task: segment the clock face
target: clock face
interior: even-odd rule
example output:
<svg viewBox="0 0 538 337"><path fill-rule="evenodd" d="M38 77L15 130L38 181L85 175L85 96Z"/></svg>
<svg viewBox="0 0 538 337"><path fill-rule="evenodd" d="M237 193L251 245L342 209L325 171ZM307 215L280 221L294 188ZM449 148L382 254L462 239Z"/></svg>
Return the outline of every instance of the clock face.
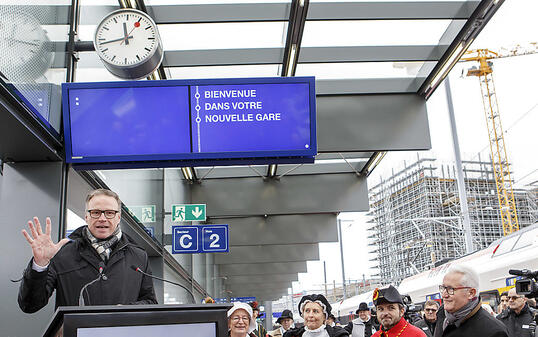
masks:
<svg viewBox="0 0 538 337"><path fill-rule="evenodd" d="M117 67L132 67L143 63L147 60L151 58L160 47L159 37L156 25L152 19L144 13L136 10L129 9L116 11L112 13L104 19L97 28L94 42L98 55L104 62Z"/></svg>
<svg viewBox="0 0 538 337"><path fill-rule="evenodd" d="M50 66L52 61L52 54L49 46L46 45L49 40L46 34L37 20L31 16L22 12L16 12L8 18L0 15L0 45L1 49L0 54L0 70L12 81L23 81L37 78L43 74Z"/></svg>

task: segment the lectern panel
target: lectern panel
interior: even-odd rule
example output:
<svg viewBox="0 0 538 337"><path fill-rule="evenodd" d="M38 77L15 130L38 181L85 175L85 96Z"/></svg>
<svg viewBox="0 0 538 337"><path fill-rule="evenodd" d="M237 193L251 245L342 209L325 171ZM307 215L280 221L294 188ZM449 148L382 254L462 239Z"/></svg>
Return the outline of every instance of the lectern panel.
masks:
<svg viewBox="0 0 538 337"><path fill-rule="evenodd" d="M159 325L137 326L108 327L94 328L79 328L77 332L77 337L136 337L159 336L186 336L209 337L216 337L216 323L201 323L199 324L179 324Z"/></svg>
<svg viewBox="0 0 538 337"><path fill-rule="evenodd" d="M167 336L228 337L227 320L227 312L231 304L205 304L203 305L137 305L113 306L60 307L58 308L43 336L44 337L127 337Z"/></svg>

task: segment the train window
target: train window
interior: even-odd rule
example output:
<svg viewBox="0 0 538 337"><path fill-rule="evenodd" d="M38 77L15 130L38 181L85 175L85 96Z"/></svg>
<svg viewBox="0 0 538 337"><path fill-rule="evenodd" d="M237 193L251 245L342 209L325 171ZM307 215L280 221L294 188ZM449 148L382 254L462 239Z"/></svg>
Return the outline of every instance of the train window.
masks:
<svg viewBox="0 0 538 337"><path fill-rule="evenodd" d="M538 230L533 230L526 232L522 233L521 238L518 240L513 249L515 250L523 248L532 245L536 239L538 235Z"/></svg>
<svg viewBox="0 0 538 337"><path fill-rule="evenodd" d="M498 256L511 251L519 236L514 236L500 242L499 246L495 251L494 256Z"/></svg>
<svg viewBox="0 0 538 337"><path fill-rule="evenodd" d="M482 302L483 303L488 304L493 308L491 309L496 310L499 303L499 298L498 294L499 294L497 290L489 290L491 291L481 292L480 294L480 298Z"/></svg>

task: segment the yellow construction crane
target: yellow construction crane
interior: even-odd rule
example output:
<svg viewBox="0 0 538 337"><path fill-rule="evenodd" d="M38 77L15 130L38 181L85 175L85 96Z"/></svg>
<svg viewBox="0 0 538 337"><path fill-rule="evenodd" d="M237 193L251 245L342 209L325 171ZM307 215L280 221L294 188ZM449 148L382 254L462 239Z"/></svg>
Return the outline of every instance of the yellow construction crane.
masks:
<svg viewBox="0 0 538 337"><path fill-rule="evenodd" d="M467 76L477 76L480 82L482 98L487 124L492 161L493 168L503 228L504 235L507 235L515 231L519 230L519 225L508 160L502 125L497 101L497 97L492 72L493 74L492 63L490 60L495 59L532 54L538 53L537 47L537 43L532 43L528 46L522 46L518 45L513 48L507 49L502 49L496 52L486 49L468 50L461 59L461 62L475 61L479 63L479 67L473 67L467 71Z"/></svg>

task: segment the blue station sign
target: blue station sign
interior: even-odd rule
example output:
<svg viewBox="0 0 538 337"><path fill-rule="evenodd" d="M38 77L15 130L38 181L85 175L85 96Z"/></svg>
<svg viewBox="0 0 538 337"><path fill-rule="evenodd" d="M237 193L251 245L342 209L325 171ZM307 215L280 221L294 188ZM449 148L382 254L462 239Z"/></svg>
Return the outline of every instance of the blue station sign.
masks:
<svg viewBox="0 0 538 337"><path fill-rule="evenodd" d="M267 78L101 82L83 83L66 83L62 85L62 92L66 161L78 169L119 168L248 164L255 163L312 163L317 152L315 77ZM107 132L102 132L103 127L107 127Z"/></svg>
<svg viewBox="0 0 538 337"><path fill-rule="evenodd" d="M172 226L172 253L175 254L211 253L224 252L229 252L229 233L227 224L221 224L217 225L207 225L185 226Z"/></svg>

